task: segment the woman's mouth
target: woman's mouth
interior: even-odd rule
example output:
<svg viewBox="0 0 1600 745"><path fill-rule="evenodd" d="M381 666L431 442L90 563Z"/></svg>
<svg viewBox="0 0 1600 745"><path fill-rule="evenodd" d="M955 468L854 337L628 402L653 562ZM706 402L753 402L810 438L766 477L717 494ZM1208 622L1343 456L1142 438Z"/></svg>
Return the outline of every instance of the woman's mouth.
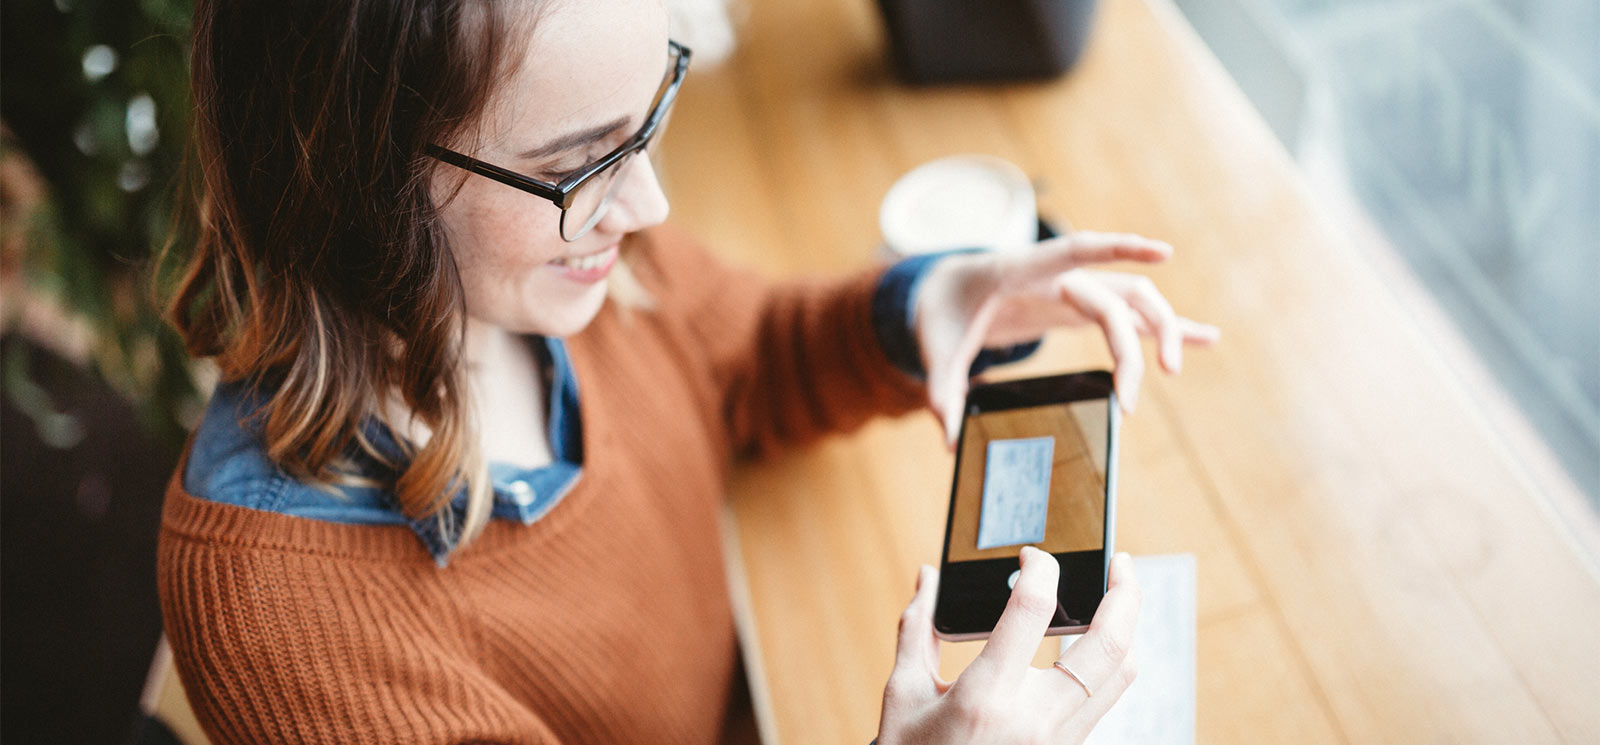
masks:
<svg viewBox="0 0 1600 745"><path fill-rule="evenodd" d="M563 257L548 262L560 271L562 275L574 281L587 284L596 283L606 278L618 258L619 247L616 243L597 252L583 255Z"/></svg>

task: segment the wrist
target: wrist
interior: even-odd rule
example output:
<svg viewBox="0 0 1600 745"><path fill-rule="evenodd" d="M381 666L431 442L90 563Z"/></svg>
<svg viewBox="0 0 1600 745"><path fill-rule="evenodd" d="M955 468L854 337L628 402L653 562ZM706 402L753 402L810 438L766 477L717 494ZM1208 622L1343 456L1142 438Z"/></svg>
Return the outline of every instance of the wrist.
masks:
<svg viewBox="0 0 1600 745"><path fill-rule="evenodd" d="M936 272L943 274L946 265L977 249L965 249L956 251L907 257L890 266L882 276L872 302L872 323L884 352L894 366L915 380L920 381L925 377L920 339L916 327L918 310L928 305L921 300L929 295L928 279Z"/></svg>

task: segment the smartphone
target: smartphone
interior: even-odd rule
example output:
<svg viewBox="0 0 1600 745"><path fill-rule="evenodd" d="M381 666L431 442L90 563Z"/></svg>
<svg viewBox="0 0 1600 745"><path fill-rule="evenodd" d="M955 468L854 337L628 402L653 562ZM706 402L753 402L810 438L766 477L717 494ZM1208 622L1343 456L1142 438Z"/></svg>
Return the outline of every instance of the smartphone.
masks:
<svg viewBox="0 0 1600 745"><path fill-rule="evenodd" d="M936 635L951 642L987 638L1000 618L1020 571L1020 550L1029 544L1054 555L1060 566L1056 613L1047 634L1060 635L1085 632L1105 593L1110 559L1114 553L1116 469L1119 413L1110 372L1092 371L979 385L969 392L960 432L934 619Z"/></svg>

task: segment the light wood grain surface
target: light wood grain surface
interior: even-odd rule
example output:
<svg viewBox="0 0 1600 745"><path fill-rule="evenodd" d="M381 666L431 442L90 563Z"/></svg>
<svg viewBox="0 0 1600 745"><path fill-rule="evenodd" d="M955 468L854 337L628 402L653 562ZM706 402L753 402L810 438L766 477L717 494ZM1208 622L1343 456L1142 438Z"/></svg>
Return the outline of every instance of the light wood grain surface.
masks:
<svg viewBox="0 0 1600 745"><path fill-rule="evenodd" d="M1080 227L1132 231L1169 240L1179 249L1172 261L1149 272L1179 309L1225 329L1220 348L1188 354L1181 378L1149 377L1139 410L1123 424L1118 545L1136 553L1192 552L1198 556L1198 742L1591 743L1600 741L1600 593L1591 557L1573 541L1593 524L1554 518L1573 503L1561 482L1536 468L1548 458L1522 452L1527 425L1507 419L1504 397L1479 373L1393 259L1352 243L1353 230L1332 219L1220 67L1165 0L1104 0L1087 54L1072 75L1049 83L921 90L898 86L884 70L882 27L868 0L750 0L739 53L722 68L690 72L663 155L676 218L728 258L780 275L847 271L877 261L876 205L897 175L928 159L961 152L989 153L1017 162L1039 181L1041 212ZM920 563L937 563L953 465L930 415L875 423L859 433L738 472L733 489L730 560L745 583L736 592L768 743L866 743L876 732L882 687L892 664L896 623ZM1041 374L1110 364L1096 332L1053 333L1037 356L1007 375ZM947 677L976 653L972 645L946 645Z"/></svg>

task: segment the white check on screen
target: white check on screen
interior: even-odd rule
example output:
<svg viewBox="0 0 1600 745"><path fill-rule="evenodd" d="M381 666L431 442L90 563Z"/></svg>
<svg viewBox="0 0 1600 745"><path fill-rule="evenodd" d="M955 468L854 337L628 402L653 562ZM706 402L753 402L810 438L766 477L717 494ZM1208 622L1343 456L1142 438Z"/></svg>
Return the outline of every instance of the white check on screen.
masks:
<svg viewBox="0 0 1600 745"><path fill-rule="evenodd" d="M1054 442L1054 437L993 440L987 444L981 512L977 543L980 550L1005 546L1043 542L1045 535Z"/></svg>

